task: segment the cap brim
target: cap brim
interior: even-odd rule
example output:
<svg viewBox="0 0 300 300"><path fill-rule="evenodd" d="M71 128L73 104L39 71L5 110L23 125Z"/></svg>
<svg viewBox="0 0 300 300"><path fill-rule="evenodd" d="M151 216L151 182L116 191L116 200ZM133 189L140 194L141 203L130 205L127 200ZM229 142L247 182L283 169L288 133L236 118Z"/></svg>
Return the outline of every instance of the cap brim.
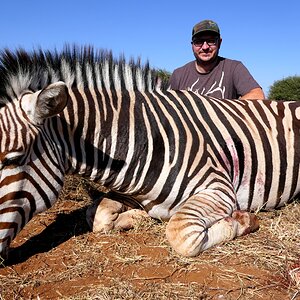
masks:
<svg viewBox="0 0 300 300"><path fill-rule="evenodd" d="M198 34L206 32L212 32L218 35L220 35L220 33L218 31L209 29L205 29L207 30L200 30L194 33L192 36L193 37Z"/></svg>

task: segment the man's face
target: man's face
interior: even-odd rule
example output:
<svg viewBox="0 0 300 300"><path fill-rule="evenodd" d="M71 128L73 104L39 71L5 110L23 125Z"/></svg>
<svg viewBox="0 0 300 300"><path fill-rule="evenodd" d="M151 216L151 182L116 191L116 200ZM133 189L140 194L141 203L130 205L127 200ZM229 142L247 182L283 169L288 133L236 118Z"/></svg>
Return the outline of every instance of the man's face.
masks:
<svg viewBox="0 0 300 300"><path fill-rule="evenodd" d="M193 52L197 60L197 61L204 62L208 62L212 61L217 57L222 40L220 37L209 32L205 32L197 35L193 38L192 45Z"/></svg>

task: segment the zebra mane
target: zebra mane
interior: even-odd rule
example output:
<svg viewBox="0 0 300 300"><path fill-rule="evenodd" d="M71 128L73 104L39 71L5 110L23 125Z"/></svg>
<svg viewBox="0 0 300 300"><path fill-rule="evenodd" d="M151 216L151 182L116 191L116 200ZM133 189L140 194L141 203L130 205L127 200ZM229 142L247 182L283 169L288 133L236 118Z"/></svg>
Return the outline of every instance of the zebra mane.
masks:
<svg viewBox="0 0 300 300"><path fill-rule="evenodd" d="M62 51L44 51L41 49L31 51L27 51L21 48L14 51L7 49L0 52L0 107L15 98L20 96L24 91L28 90L37 91L54 82L63 81L70 87L76 86L79 88L94 88L119 91L125 89L129 91L137 90L142 92L147 91L152 91L157 88L166 89L167 85L166 80L159 79L157 70L151 69L148 62L142 66L140 59L127 61L122 55L117 59L113 56L112 51L100 49L96 50L91 46L86 46L82 47L66 45Z"/></svg>

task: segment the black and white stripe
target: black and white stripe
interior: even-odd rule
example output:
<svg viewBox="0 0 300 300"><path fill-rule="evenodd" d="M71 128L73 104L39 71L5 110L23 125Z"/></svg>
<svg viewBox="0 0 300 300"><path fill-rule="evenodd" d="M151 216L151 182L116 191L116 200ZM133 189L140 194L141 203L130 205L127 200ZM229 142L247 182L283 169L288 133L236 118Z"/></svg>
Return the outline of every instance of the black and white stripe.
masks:
<svg viewBox="0 0 300 300"><path fill-rule="evenodd" d="M10 241L35 214L48 208L55 202L62 187L65 174L80 174L100 183L117 193L129 196L141 205L152 217L169 220L172 215L182 216L173 228L184 228L182 243L186 243L186 247L196 247L204 249L213 244L214 237L207 232L221 220L231 216L234 211L276 208L291 200L299 191L300 184L299 167L300 154L299 135L300 104L293 102L223 100L205 97L186 91L169 91L164 88L156 89L156 74L148 67L132 61L128 63L122 58L116 61L108 51L95 51L89 47L81 49L67 47L63 52L28 52L21 50L14 52L7 50L0 54L0 167L0 252L5 253ZM52 115L39 124L31 121L40 107L25 99L40 90L62 89L62 84L57 88L55 83L61 81L67 86L68 105L58 113Z"/></svg>

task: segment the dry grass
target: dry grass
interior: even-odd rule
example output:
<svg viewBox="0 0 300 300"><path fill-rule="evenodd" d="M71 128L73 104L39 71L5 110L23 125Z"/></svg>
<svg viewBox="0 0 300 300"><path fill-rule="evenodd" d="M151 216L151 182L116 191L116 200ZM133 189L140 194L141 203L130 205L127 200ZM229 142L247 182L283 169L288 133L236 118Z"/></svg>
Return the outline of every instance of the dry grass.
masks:
<svg viewBox="0 0 300 300"><path fill-rule="evenodd" d="M103 235L89 232L85 220L85 209L91 202L89 195L97 195L97 185L88 183L75 177L70 177L58 203L48 211L33 219L25 228L13 245L16 249L14 253L17 258L7 266L0 269L0 300L23 299L68 299L72 300L91 299L245 299L299 299L300 290L296 282L291 279L290 270L300 262L300 203L293 203L278 211L257 213L261 224L259 231L211 249L194 258L186 258L178 255L170 247L165 238L165 224L150 220L141 220L133 230L121 233L115 232Z"/></svg>
<svg viewBox="0 0 300 300"><path fill-rule="evenodd" d="M205 291L201 290L204 288L196 284L192 283L188 285L184 284L171 284L167 283L159 284L158 283L152 284L145 284L143 292L132 284L125 282L126 283L115 280L111 287L105 287L101 286L95 287L87 292L83 292L82 294L71 297L64 299L75 300L85 300L92 299L107 300L116 299L114 300L133 299L154 300L181 299L194 300L209 299Z"/></svg>

